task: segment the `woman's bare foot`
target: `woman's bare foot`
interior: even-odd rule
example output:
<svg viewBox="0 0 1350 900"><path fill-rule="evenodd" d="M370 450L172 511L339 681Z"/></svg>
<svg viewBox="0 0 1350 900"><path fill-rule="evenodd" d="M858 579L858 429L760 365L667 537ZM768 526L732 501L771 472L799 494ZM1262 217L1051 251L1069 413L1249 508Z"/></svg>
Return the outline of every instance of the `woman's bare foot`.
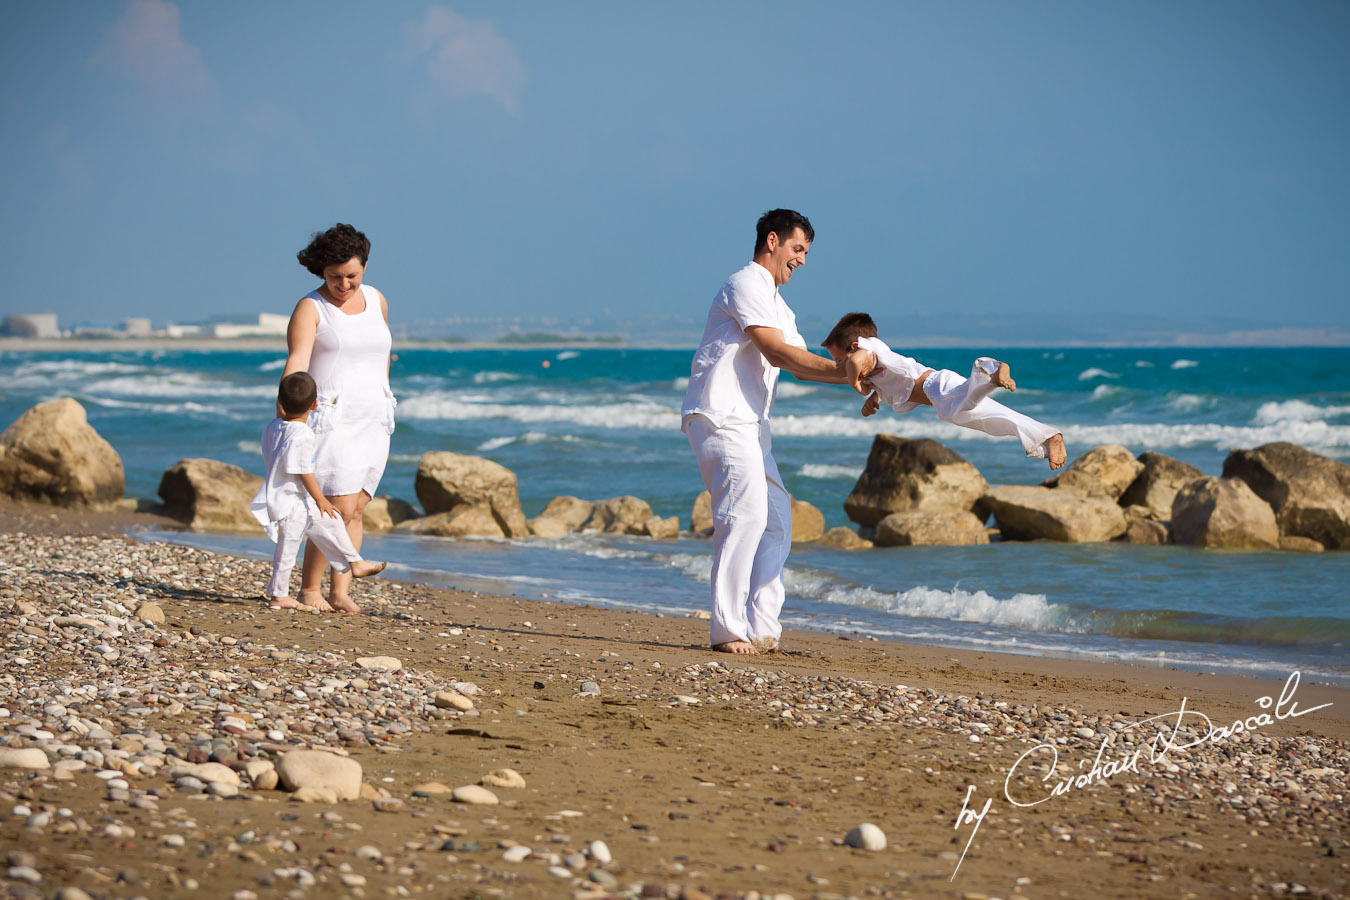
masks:
<svg viewBox="0 0 1350 900"><path fill-rule="evenodd" d="M1067 458L1067 454L1062 434L1056 434L1045 442L1050 470L1055 470L1065 465Z"/></svg>
<svg viewBox="0 0 1350 900"><path fill-rule="evenodd" d="M376 562L368 560L359 560L350 564L351 569L351 573L354 578L361 578L373 576L384 570L387 566L387 562Z"/></svg>
<svg viewBox="0 0 1350 900"><path fill-rule="evenodd" d="M337 596L330 596L328 601L332 610L349 613L361 613L360 609L347 595L341 595ZM382 568L384 564L380 564Z"/></svg>
<svg viewBox="0 0 1350 900"><path fill-rule="evenodd" d="M297 608L301 605L297 601L289 596L280 596L282 597L268 596L268 608L277 609L290 609Z"/></svg>
<svg viewBox="0 0 1350 900"><path fill-rule="evenodd" d="M333 607L323 597L320 591L306 591L302 590L299 594L299 604L318 611L333 611Z"/></svg>
<svg viewBox="0 0 1350 900"><path fill-rule="evenodd" d="M757 654L757 651L749 641L730 641L712 645L713 651L737 654Z"/></svg>
<svg viewBox="0 0 1350 900"><path fill-rule="evenodd" d="M1016 383L1010 374L1010 369L1009 364L999 361L997 372L991 377L991 381L997 386L1005 389L1009 391L1016 391Z"/></svg>

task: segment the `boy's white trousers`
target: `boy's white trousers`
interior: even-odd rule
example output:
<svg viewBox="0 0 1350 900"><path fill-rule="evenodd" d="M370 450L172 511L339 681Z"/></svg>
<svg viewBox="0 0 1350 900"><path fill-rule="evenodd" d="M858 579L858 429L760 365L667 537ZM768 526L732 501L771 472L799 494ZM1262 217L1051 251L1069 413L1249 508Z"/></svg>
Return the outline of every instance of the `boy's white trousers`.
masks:
<svg viewBox="0 0 1350 900"><path fill-rule="evenodd" d="M336 572L345 573L351 569L349 563L362 560L347 532L342 517L323 516L315 506L307 502L303 507L297 507L290 515L276 523L276 546L274 554L272 576L266 590L269 597L289 596L289 581L299 551L307 538L311 539Z"/></svg>
<svg viewBox="0 0 1350 900"><path fill-rule="evenodd" d="M969 380L950 370L937 370L924 381L923 390L930 400L938 417L953 424L974 429L995 436L1018 436L1028 457L1045 458L1048 452L1044 445L1058 430L1007 407L988 397L995 387L990 378L998 369L997 361L983 356L975 361Z"/></svg>
<svg viewBox="0 0 1350 900"><path fill-rule="evenodd" d="M791 547L791 503L772 455L769 422L715 426L708 418L696 414L686 417L685 430L705 484L711 495L714 555L711 577L711 643L715 645L731 641L779 640L782 628L778 618L784 602L782 571Z"/></svg>

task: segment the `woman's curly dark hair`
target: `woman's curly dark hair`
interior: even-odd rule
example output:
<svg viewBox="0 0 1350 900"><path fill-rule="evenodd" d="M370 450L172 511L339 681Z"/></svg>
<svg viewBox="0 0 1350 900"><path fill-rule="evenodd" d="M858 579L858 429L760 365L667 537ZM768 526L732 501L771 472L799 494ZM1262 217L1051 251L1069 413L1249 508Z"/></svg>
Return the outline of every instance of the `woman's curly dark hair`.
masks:
<svg viewBox="0 0 1350 900"><path fill-rule="evenodd" d="M371 245L366 236L349 224L338 223L326 231L314 234L308 246L297 254L298 262L314 275L323 278L323 270L328 267L340 265L357 256L364 267L367 263Z"/></svg>

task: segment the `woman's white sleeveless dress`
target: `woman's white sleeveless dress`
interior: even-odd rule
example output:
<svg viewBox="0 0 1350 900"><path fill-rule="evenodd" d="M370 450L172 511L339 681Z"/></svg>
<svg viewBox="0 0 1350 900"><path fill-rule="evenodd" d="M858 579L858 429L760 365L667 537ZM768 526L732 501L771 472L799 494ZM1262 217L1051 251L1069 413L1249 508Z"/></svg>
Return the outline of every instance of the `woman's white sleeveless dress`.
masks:
<svg viewBox="0 0 1350 900"><path fill-rule="evenodd" d="M322 492L329 497L365 492L374 497L388 459L396 402L388 385L388 365L392 341L376 290L361 285L366 310L350 316L325 300L317 291L306 295L317 307L319 320L308 371L318 385L318 406L308 419L317 437L314 475Z"/></svg>

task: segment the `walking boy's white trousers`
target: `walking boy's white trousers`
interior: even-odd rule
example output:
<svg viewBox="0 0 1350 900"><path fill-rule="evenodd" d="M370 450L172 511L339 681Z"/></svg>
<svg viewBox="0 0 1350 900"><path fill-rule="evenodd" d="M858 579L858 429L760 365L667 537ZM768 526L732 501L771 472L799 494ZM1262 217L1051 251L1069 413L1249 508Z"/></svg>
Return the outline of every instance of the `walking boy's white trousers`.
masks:
<svg viewBox="0 0 1350 900"><path fill-rule="evenodd" d="M266 590L269 597L289 596L289 581L299 551L307 538L312 541L336 571L344 573L350 570L350 563L362 559L352 543L341 517L323 516L314 505L307 502L302 508L298 508L277 523L277 540L273 561L273 573Z"/></svg>
<svg viewBox="0 0 1350 900"><path fill-rule="evenodd" d="M781 574L791 547L791 503L772 455L769 422L715 426L708 418L697 414L687 417L684 429L697 459L702 478L711 495L714 555L711 577L711 643L715 645L731 641L771 641L776 643L782 632L779 616L785 599Z"/></svg>
<svg viewBox="0 0 1350 900"><path fill-rule="evenodd" d="M939 418L957 425L974 429L995 436L1018 436L1028 457L1045 458L1048 451L1043 444L1060 431L1009 408L987 396L996 388L989 377L997 372L998 362L990 358L983 357L976 360L969 379L965 379L952 370L937 370L924 381L923 388Z"/></svg>

